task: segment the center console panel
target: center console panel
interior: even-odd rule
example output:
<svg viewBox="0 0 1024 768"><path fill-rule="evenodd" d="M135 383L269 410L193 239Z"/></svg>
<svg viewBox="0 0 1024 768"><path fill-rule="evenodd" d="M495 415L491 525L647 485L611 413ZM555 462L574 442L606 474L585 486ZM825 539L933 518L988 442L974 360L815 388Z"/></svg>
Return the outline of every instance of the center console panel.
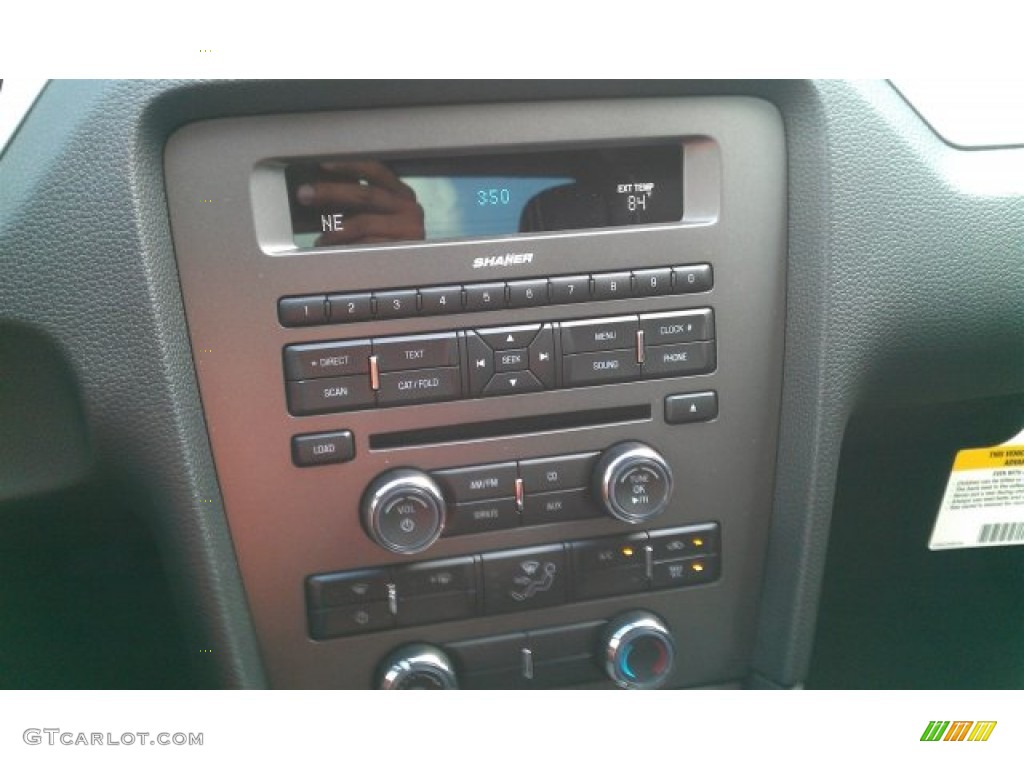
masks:
<svg viewBox="0 0 1024 768"><path fill-rule="evenodd" d="M786 185L783 125L774 107L752 98L701 98L454 107L238 118L191 124L173 135L164 154L172 227L200 391L228 521L269 678L276 687L549 687L606 682L624 687L695 686L742 680L749 667L771 503L784 341Z"/></svg>

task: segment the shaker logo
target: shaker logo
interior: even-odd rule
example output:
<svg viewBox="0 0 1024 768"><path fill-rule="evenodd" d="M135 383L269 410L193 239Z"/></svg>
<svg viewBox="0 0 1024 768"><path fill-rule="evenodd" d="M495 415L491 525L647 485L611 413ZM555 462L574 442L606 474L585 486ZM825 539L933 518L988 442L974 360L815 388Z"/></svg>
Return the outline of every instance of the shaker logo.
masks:
<svg viewBox="0 0 1024 768"><path fill-rule="evenodd" d="M472 267L476 269L491 267L506 267L516 265L532 263L534 253L512 253L501 256L479 257L475 258L473 262Z"/></svg>

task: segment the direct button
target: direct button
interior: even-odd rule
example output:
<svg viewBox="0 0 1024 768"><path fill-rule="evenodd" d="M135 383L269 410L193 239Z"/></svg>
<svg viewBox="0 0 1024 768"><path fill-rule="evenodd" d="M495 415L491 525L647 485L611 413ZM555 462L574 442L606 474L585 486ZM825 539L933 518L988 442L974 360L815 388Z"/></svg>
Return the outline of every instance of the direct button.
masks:
<svg viewBox="0 0 1024 768"><path fill-rule="evenodd" d="M374 406L374 393L370 388L369 377L365 375L354 376L339 377L287 382L288 409L291 414L297 416L348 410Z"/></svg>
<svg viewBox="0 0 1024 768"><path fill-rule="evenodd" d="M334 432L292 436L292 460L296 467L304 467L346 462L354 458L355 452L352 432L348 430Z"/></svg>
<svg viewBox="0 0 1024 768"><path fill-rule="evenodd" d="M433 476L445 492L446 496L457 503L515 496L516 465L513 461L504 463L476 466L432 472Z"/></svg>
<svg viewBox="0 0 1024 768"><path fill-rule="evenodd" d="M636 349L637 341L638 320L636 316L627 316L623 317L603 318L561 323L562 347L564 354L604 350L623 349Z"/></svg>
<svg viewBox="0 0 1024 768"><path fill-rule="evenodd" d="M380 405L399 405L446 400L458 398L461 393L461 382L458 367L451 367L384 373L380 374L380 387L378 395Z"/></svg>
<svg viewBox="0 0 1024 768"><path fill-rule="evenodd" d="M459 362L458 346L455 332L378 339L373 340L373 354L377 355L379 371L388 371L457 366Z"/></svg>
<svg viewBox="0 0 1024 768"><path fill-rule="evenodd" d="M368 340L349 341L286 346L284 350L284 364L286 380L299 380L364 373L368 372L368 362L371 346Z"/></svg>

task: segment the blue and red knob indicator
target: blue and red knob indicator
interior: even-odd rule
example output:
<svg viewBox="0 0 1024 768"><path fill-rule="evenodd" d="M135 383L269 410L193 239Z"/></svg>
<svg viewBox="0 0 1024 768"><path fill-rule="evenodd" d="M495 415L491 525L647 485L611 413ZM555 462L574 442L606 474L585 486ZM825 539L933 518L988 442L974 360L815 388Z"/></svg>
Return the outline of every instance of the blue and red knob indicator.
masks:
<svg viewBox="0 0 1024 768"><path fill-rule="evenodd" d="M605 669L610 678L620 687L630 689L648 689L661 687L668 681L674 668L675 656L675 646L670 632L662 620L650 612L637 610L622 614L611 621L605 635Z"/></svg>

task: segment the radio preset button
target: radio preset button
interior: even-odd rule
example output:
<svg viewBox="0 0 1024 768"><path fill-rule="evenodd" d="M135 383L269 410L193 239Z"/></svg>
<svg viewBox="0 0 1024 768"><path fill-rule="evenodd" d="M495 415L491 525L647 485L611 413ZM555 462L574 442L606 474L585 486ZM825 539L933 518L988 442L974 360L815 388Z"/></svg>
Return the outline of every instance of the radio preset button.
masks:
<svg viewBox="0 0 1024 768"><path fill-rule="evenodd" d="M566 304L587 301L591 299L590 284L590 275L581 275L579 276L559 277L550 279L550 298L552 304Z"/></svg>
<svg viewBox="0 0 1024 768"><path fill-rule="evenodd" d="M466 309L470 311L481 311L502 309L506 306L505 295L505 282L497 282L493 283L484 283L465 285Z"/></svg>
<svg viewBox="0 0 1024 768"><path fill-rule="evenodd" d="M280 299L278 305L279 321L283 326L292 327L315 325L326 323L327 319L326 310L326 296L322 295L285 298Z"/></svg>
<svg viewBox="0 0 1024 768"><path fill-rule="evenodd" d="M549 304L548 279L534 279L532 280L510 281L508 285L508 300L509 306L514 308L538 306Z"/></svg>
<svg viewBox="0 0 1024 768"><path fill-rule="evenodd" d="M369 291L364 293L331 295L327 297L331 323L339 323L371 320L373 316L371 298Z"/></svg>
<svg viewBox="0 0 1024 768"><path fill-rule="evenodd" d="M499 352L495 354L496 368L499 372L523 370L527 368L529 363L528 357L528 353L526 349L513 349Z"/></svg>
<svg viewBox="0 0 1024 768"><path fill-rule="evenodd" d="M436 471L431 474L440 485L448 498L458 503L487 499L512 498L515 493L515 482L517 475L515 461L495 464L483 465Z"/></svg>
<svg viewBox="0 0 1024 768"><path fill-rule="evenodd" d="M644 332L645 345L650 346L707 340L714 338L714 326L712 310L708 308L695 310L646 314L640 315L640 327Z"/></svg>
<svg viewBox="0 0 1024 768"><path fill-rule="evenodd" d="M352 432L348 430L333 432L292 436L292 459L295 466L305 467L347 462L355 458L355 451Z"/></svg>
<svg viewBox="0 0 1024 768"><path fill-rule="evenodd" d="M715 344L711 341L657 346L646 349L643 371L645 377L660 377L690 375L711 372L715 367Z"/></svg>
<svg viewBox="0 0 1024 768"><path fill-rule="evenodd" d="M414 289L375 292L376 310L377 317L383 319L407 317L416 315L418 311L417 304L418 292Z"/></svg>
<svg viewBox="0 0 1024 768"><path fill-rule="evenodd" d="M672 272L670 268L662 268L658 269L633 270L633 294L637 296L649 296L670 294L672 290Z"/></svg>
<svg viewBox="0 0 1024 768"><path fill-rule="evenodd" d="M398 405L455 399L461 396L461 382L460 369L456 367L446 367L384 373L380 374L380 388L378 392L378 400L381 405Z"/></svg>
<svg viewBox="0 0 1024 768"><path fill-rule="evenodd" d="M593 298L597 300L610 300L631 298L631 272L614 272L610 273L597 274L593 275Z"/></svg>
<svg viewBox="0 0 1024 768"><path fill-rule="evenodd" d="M377 339L373 340L373 354L377 355L379 371L389 371L457 366L459 362L458 345L455 332Z"/></svg>
<svg viewBox="0 0 1024 768"><path fill-rule="evenodd" d="M565 386L578 386L610 383L637 379L640 375L640 366L636 360L636 353L634 349L568 355L563 358L563 381Z"/></svg>
<svg viewBox="0 0 1024 768"><path fill-rule="evenodd" d="M419 290L421 307L420 311L424 314L436 315L463 312L463 299L462 286L437 287L423 288Z"/></svg>
<svg viewBox="0 0 1024 768"><path fill-rule="evenodd" d="M541 327L538 323L534 325L517 326L481 329L477 329L476 333L494 350L499 351L527 347L537 335Z"/></svg>
<svg viewBox="0 0 1024 768"><path fill-rule="evenodd" d="M286 382L289 413L297 416L348 410L373 406L375 401L374 394L370 387L369 377L365 375L339 377Z"/></svg>
<svg viewBox="0 0 1024 768"><path fill-rule="evenodd" d="M711 264L699 264L701 265L682 266L673 268L673 289L675 293L684 293L703 292L711 290L713 286L713 276Z"/></svg>
<svg viewBox="0 0 1024 768"><path fill-rule="evenodd" d="M562 349L564 354L617 349L630 349L635 357L637 340L638 320L635 315L618 317L602 318L565 322L561 324Z"/></svg>
<svg viewBox="0 0 1024 768"><path fill-rule="evenodd" d="M284 365L286 379L295 381L308 379L364 373L368 372L368 362L371 346L369 340L360 340L314 344L291 345L284 348Z"/></svg>

